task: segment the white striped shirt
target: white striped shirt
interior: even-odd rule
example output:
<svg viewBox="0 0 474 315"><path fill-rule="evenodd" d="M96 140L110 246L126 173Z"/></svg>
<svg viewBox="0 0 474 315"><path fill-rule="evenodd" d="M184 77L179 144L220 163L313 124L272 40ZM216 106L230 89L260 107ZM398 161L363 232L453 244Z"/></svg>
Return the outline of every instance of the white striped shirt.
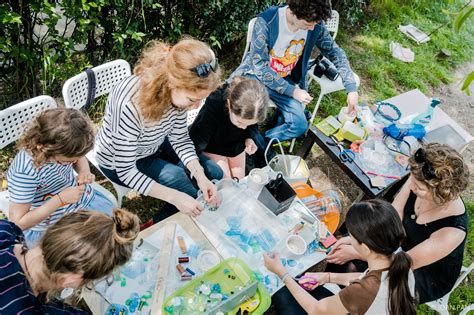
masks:
<svg viewBox="0 0 474 315"><path fill-rule="evenodd" d="M139 77L131 76L116 85L110 94L106 106L103 123L96 139L96 157L101 167L116 171L121 182L147 196L154 180L138 170L136 161L156 153L167 136L178 156L185 165L197 157L194 146L189 136L186 120L188 113L184 110L180 110L172 106L167 110L158 122L146 123L140 114L140 110L132 101L139 87Z"/></svg>
<svg viewBox="0 0 474 315"><path fill-rule="evenodd" d="M76 186L77 182L73 168L73 164L61 164L53 162L47 162L36 168L32 156L24 150L20 150L10 166L7 174L9 197L12 202L20 204L31 204L31 211L43 205L46 201L66 188ZM56 222L64 215L87 207L93 198L94 192L90 185L86 185L85 192L79 201L59 208L41 222L32 228L32 230L39 231L43 231Z"/></svg>

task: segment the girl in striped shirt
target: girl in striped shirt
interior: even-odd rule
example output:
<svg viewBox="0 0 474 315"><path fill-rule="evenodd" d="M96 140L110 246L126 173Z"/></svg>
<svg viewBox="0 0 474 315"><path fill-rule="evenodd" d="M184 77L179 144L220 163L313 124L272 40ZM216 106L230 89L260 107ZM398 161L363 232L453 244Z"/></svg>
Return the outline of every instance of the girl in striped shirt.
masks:
<svg viewBox="0 0 474 315"><path fill-rule="evenodd" d="M161 219L173 212L174 207L186 214L193 216L199 215L203 208L195 199L199 187L208 203L216 203L216 188L208 178L222 179L222 171L215 163L204 157L200 160L196 154L193 143L189 137L186 119L188 110L198 107L203 99L207 97L219 84L220 74L215 56L206 44L192 39L185 39L172 46L159 42L153 42L145 50L134 70L134 75L118 83L109 95L105 111L103 123L96 139L97 160L102 171L109 179L118 184L132 188L144 195L148 195L166 201L170 206L166 210L162 209L158 215ZM196 180L197 187L194 186L187 173Z"/></svg>
<svg viewBox="0 0 474 315"><path fill-rule="evenodd" d="M85 154L93 148L94 133L92 123L82 112L74 109L57 108L44 111L32 122L29 128L23 135L18 144L19 151L9 168L7 176L10 201L9 214L9 219L24 231L27 244L31 247L40 239L46 229L60 219L64 215L81 209L98 210L110 215L114 206L104 195L97 191L90 185L94 180L94 176L91 172Z"/></svg>

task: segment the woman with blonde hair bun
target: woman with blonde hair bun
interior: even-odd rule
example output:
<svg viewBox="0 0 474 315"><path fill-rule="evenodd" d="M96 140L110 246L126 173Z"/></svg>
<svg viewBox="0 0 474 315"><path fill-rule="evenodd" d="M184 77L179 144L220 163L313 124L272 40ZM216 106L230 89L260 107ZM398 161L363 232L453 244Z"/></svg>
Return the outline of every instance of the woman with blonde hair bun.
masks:
<svg viewBox="0 0 474 315"><path fill-rule="evenodd" d="M66 288L70 291L78 290L91 281L105 277L117 267L126 263L132 255L133 243L139 232L139 221L136 215L120 209L113 209L113 218L96 211L86 211L82 210L65 215L47 230L37 246L31 249L27 248L21 229L12 222L0 220L0 287L2 291L0 298L0 310L2 314L79 314L86 313L57 301L58 292Z"/></svg>
<svg viewBox="0 0 474 315"><path fill-rule="evenodd" d="M216 188L208 178L219 179L224 175L216 164L203 156L200 162L188 133L187 122L187 110L197 108L206 97L219 85L220 72L215 55L207 45L197 40L183 39L173 46L157 41L151 42L144 51L134 70L134 75L117 84L110 94L106 106L103 124L96 139L97 159L101 169L109 179L118 184L132 188L144 195L148 195L165 201L171 206L161 210L155 221L162 219L178 210L191 216L198 216L203 208L195 199L199 187L207 203L216 203ZM196 181L198 187L194 186L192 180Z"/></svg>

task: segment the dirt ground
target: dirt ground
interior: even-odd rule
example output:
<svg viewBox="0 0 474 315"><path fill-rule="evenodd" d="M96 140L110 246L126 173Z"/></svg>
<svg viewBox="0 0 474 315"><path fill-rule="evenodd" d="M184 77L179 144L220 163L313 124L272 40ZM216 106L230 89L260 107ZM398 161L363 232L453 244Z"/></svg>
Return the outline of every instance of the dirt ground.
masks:
<svg viewBox="0 0 474 315"><path fill-rule="evenodd" d="M445 112L471 134L474 134L474 90L471 85L472 92L470 97L460 90L461 84L466 74L474 70L474 61L458 69L455 74L453 83L430 91L429 97L438 97L442 102L440 106ZM342 192L346 206L350 205L357 197L361 191L331 160L317 145L314 145L312 151L306 160L311 171L311 181L314 188L319 190L332 189L337 189ZM467 200L474 201L474 144L472 141L463 152L463 156L468 164L471 173L470 180L470 186L462 196Z"/></svg>

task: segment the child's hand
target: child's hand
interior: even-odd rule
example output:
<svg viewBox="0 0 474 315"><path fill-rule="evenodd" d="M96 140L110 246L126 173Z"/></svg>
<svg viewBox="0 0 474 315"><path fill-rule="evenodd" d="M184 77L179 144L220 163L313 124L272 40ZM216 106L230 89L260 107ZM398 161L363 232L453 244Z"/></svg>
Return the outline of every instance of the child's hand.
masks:
<svg viewBox="0 0 474 315"><path fill-rule="evenodd" d="M79 173L77 176L77 181L78 185L88 184L92 184L95 180L95 175L89 172L82 172L84 173Z"/></svg>
<svg viewBox="0 0 474 315"><path fill-rule="evenodd" d="M71 204L76 203L81 199L83 194L85 190L85 185L81 185L77 186L69 187L61 191L58 195L59 196L61 201L65 204Z"/></svg>
<svg viewBox="0 0 474 315"><path fill-rule="evenodd" d="M274 253L265 253L263 254L264 258L264 264L267 269L280 277L284 275L286 271L284 267L281 262L280 255L276 252L272 252Z"/></svg>
<svg viewBox="0 0 474 315"><path fill-rule="evenodd" d="M251 138L247 138L245 141L245 152L250 155L254 154L257 150L257 147L255 143Z"/></svg>
<svg viewBox="0 0 474 315"><path fill-rule="evenodd" d="M301 286L307 290L311 291L315 289L317 286L322 285L328 282L328 273L319 273L307 272L306 274L298 280L298 282Z"/></svg>
<svg viewBox="0 0 474 315"><path fill-rule="evenodd" d="M302 103L305 105L307 105L313 98L307 91L298 87L296 87L293 93L293 98Z"/></svg>

